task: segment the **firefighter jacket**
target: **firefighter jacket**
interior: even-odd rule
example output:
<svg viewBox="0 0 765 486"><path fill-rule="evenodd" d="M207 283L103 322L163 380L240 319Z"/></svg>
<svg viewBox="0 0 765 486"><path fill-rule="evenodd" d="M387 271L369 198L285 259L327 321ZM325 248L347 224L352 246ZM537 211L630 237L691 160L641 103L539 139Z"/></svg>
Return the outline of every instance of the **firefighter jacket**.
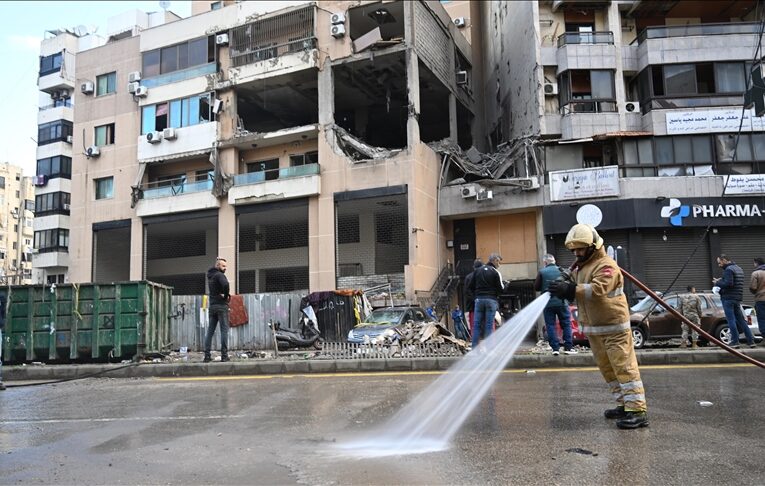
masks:
<svg viewBox="0 0 765 486"><path fill-rule="evenodd" d="M694 323L698 322L702 314L700 297L692 293L687 294L680 295L680 313Z"/></svg>
<svg viewBox="0 0 765 486"><path fill-rule="evenodd" d="M751 292L755 295L755 301L760 302L765 300L765 265L759 265L751 275L750 284L750 288Z"/></svg>
<svg viewBox="0 0 765 486"><path fill-rule="evenodd" d="M602 335L622 332L630 329L630 314L623 288L624 282L623 276L615 261L606 254L605 250L601 247L594 252L592 256L575 271L576 283L576 297L580 322L582 322L585 334Z"/></svg>

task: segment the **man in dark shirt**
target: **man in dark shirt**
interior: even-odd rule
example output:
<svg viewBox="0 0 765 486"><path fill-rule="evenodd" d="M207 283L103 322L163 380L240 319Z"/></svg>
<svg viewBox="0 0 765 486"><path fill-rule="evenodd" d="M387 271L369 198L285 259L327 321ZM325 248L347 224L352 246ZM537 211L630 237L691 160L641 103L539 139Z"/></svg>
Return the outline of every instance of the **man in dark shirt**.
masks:
<svg viewBox="0 0 765 486"><path fill-rule="evenodd" d="M465 278L464 285L464 298L463 309L465 310L467 317L471 335L475 333L474 324L475 296L470 287L476 271L484 265L480 259L476 259L474 262L473 271L468 274Z"/></svg>
<svg viewBox="0 0 765 486"><path fill-rule="evenodd" d="M227 344L229 327L229 312L228 303L230 299L230 294L229 283L225 275L227 264L224 258L218 257L214 267L210 268L207 273L209 293L209 324L205 339L204 358L204 362L210 362L212 341L218 323L220 323L221 357L222 362L229 361Z"/></svg>
<svg viewBox="0 0 765 486"><path fill-rule="evenodd" d="M498 268L501 257L497 252L490 255L487 264L474 271L474 276L470 284L470 290L475 297L475 314L474 331L472 335L472 349L477 348L482 336L485 340L491 335L495 316L499 306L498 299L504 288L501 275Z"/></svg>
<svg viewBox="0 0 765 486"><path fill-rule="evenodd" d="M723 274L721 279L713 279L713 284L720 288L719 294L721 299L723 308L731 335L730 346L734 348L740 348L739 337L739 328L744 331L747 341L750 347L755 347L754 338L750 330L744 317L741 305L743 298L744 277L742 269L732 261L725 254L721 254L717 259L718 266L723 269Z"/></svg>

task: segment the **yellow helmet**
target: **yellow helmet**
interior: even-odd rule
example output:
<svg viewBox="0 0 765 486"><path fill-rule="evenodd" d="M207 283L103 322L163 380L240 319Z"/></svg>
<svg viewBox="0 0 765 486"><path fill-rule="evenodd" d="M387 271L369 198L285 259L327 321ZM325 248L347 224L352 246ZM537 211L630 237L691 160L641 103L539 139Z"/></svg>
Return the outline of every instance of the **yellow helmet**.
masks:
<svg viewBox="0 0 765 486"><path fill-rule="evenodd" d="M571 250L579 248L584 248L592 246L596 249L602 248L604 242L593 226L586 224L577 224L572 227L568 233L565 241L565 245L567 249Z"/></svg>

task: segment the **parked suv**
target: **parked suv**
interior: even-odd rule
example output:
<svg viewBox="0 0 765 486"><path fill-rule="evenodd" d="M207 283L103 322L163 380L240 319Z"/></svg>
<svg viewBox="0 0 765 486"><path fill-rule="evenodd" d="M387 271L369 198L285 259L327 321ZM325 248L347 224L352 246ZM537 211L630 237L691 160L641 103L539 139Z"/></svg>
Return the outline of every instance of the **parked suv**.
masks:
<svg viewBox="0 0 765 486"><path fill-rule="evenodd" d="M585 345L589 347L589 342L587 337L584 333L579 324L578 307L574 304L570 304L569 308L571 317L572 337L573 344ZM649 324L646 322L632 321L633 346L637 349L643 348L647 340ZM557 324L556 328L559 342L563 343L562 329L559 320L556 320ZM547 339L546 327L544 333L544 338Z"/></svg>
<svg viewBox="0 0 765 486"><path fill-rule="evenodd" d="M645 328L651 333L646 336L646 340L660 340L674 338L680 338L682 333L681 321L655 302L651 297L646 297L632 307L631 322L633 329L644 320L646 313L650 313L646 321L650 324ZM731 337L719 295L715 294L710 291L696 293L701 300L701 328L726 344L730 343ZM679 299L680 293L674 292L662 297L672 308L679 309ZM748 324L753 333L759 334L756 324L752 325L751 320Z"/></svg>

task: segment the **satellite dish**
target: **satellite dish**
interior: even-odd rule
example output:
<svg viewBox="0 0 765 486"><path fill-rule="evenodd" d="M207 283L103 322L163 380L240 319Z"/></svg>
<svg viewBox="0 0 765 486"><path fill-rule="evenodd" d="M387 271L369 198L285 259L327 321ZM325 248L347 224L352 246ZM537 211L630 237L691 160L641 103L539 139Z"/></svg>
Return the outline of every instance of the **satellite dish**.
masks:
<svg viewBox="0 0 765 486"><path fill-rule="evenodd" d="M75 32L79 37L84 36L88 34L88 30L87 26L83 25L79 25L75 28Z"/></svg>
<svg viewBox="0 0 765 486"><path fill-rule="evenodd" d="M170 6L171 2L167 0L163 0L159 2L160 7L164 10L166 11Z"/></svg>

